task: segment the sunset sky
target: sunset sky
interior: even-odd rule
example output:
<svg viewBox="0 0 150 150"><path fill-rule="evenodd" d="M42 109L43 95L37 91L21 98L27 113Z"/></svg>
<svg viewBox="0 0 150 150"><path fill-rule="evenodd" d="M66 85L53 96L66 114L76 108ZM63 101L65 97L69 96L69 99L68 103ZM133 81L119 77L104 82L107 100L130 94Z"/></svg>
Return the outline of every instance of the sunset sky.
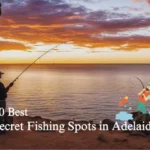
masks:
<svg viewBox="0 0 150 150"><path fill-rule="evenodd" d="M138 63L150 63L150 0L0 0L2 4L2 16L0 16L0 64L19 63L29 63L31 62L46 51L58 44L69 41L68 43L61 45L55 49L54 49L41 59L37 63L66 63L70 64L75 63Z"/></svg>

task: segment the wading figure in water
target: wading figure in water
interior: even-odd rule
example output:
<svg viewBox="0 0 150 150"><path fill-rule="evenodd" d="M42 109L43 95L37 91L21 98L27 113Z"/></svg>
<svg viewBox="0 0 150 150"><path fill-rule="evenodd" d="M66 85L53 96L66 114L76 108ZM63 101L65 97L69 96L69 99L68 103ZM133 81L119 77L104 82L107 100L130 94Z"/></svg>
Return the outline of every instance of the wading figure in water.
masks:
<svg viewBox="0 0 150 150"><path fill-rule="evenodd" d="M13 85L13 82L11 83L5 88L4 84L0 81L0 107L1 109L0 114L2 114L3 109L5 112L6 106L6 102L7 94L10 89ZM4 123L5 119L4 121L4 116L1 116L0 119L0 124ZM2 76L4 73L0 71L0 78L1 80Z"/></svg>

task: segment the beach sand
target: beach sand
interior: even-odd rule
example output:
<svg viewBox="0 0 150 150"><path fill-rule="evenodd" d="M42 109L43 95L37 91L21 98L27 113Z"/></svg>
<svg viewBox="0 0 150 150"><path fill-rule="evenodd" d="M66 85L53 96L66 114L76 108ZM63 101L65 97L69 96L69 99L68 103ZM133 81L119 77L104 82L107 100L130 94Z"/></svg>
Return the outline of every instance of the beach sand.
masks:
<svg viewBox="0 0 150 150"><path fill-rule="evenodd" d="M77 134L73 133L74 132L66 131L63 135L58 132L51 132L53 131L48 132L28 131L27 130L21 131L10 131L3 135L0 135L0 149L150 149L150 137L148 136L134 136L130 134L132 133L117 131L99 131L98 129L95 131L81 131ZM25 124L25 128L27 128L27 121L36 121L42 122L44 119L47 123L51 120L40 118L42 117L14 117L14 124L21 123L21 122ZM63 123L67 124L69 122L66 120L61 120L54 122L59 124ZM83 122L80 121L81 125Z"/></svg>

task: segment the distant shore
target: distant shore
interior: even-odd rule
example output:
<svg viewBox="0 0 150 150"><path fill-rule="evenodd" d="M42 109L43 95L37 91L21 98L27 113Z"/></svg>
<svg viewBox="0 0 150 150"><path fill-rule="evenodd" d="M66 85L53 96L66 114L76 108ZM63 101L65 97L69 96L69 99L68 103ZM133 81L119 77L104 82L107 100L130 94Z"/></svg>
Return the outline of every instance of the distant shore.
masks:
<svg viewBox="0 0 150 150"><path fill-rule="evenodd" d="M143 134L137 133L133 133L117 131L99 131L98 129L95 131L80 131L80 132L76 134L72 132L66 131L63 135L58 132L51 132L53 131L47 132L42 132L34 131L34 129L30 131L25 130L23 131L10 131L3 135L0 135L0 148L3 149L149 149L150 147L149 140L149 136L144 136ZM30 121L34 121L41 122L43 121L48 122L52 120L42 118L39 116L35 117L14 117L14 123L23 123L27 129L27 122ZM55 123L60 124L62 123L66 125L71 120L57 120L59 121L54 121ZM85 123L89 123L86 121L79 121L78 123L82 124Z"/></svg>

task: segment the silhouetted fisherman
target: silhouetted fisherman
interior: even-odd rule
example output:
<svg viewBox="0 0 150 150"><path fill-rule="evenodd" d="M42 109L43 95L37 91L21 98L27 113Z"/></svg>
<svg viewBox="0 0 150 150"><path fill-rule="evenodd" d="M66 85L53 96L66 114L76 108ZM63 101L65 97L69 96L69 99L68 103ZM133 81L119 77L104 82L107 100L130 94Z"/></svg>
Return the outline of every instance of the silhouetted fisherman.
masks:
<svg viewBox="0 0 150 150"><path fill-rule="evenodd" d="M1 82L0 83L0 108L1 112L0 110L0 115L2 115L4 109L5 112L6 106L6 102L7 94L9 90L13 85L13 82L9 84L10 85L5 88L4 84ZM4 121L4 116L0 117L0 123L3 123ZM4 73L0 71L0 78L1 80L2 76Z"/></svg>
<svg viewBox="0 0 150 150"><path fill-rule="evenodd" d="M1 6L2 8L2 6L1 2L0 5L0 17L2 13Z"/></svg>

